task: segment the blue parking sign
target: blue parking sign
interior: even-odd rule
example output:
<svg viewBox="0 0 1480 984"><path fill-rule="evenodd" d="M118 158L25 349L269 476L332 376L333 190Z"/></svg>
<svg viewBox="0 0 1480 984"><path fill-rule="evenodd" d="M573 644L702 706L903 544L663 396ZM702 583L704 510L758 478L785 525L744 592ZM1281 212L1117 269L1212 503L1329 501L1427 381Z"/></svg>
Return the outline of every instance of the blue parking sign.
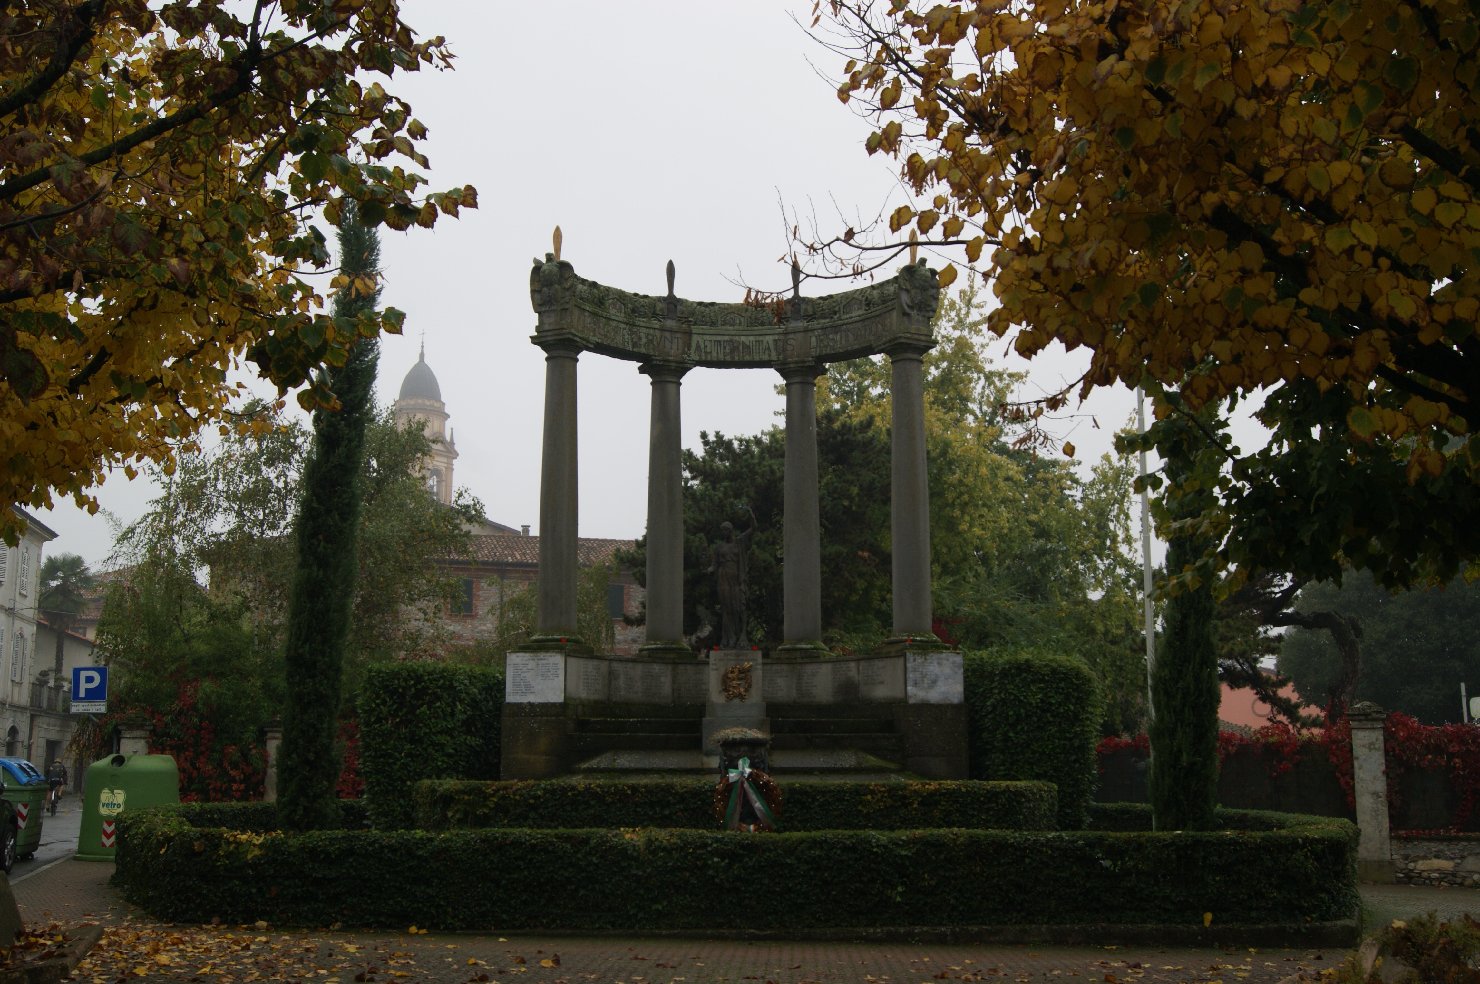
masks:
<svg viewBox="0 0 1480 984"><path fill-rule="evenodd" d="M72 683L71 710L75 712L98 713L106 713L108 666L85 666L72 668Z"/></svg>

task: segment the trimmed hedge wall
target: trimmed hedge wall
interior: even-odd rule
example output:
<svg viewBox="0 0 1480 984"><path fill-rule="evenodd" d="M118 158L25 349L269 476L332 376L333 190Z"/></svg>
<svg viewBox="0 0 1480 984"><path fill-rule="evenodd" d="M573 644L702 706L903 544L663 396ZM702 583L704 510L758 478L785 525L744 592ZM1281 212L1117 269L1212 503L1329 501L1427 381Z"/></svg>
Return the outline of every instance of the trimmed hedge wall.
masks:
<svg viewBox="0 0 1480 984"><path fill-rule="evenodd" d="M398 928L413 924L441 931L752 931L797 934L820 929L1009 926L1201 926L1206 911L1221 925L1306 925L1354 918L1358 902L1355 884L1356 828L1347 821L1283 816L1278 829L1265 832L1137 833L989 831L985 830L831 831L766 835L655 829L249 832L194 827L180 810L156 809L122 814L114 880L127 900L168 921L247 923L262 919L278 927L334 925Z"/></svg>
<svg viewBox="0 0 1480 984"><path fill-rule="evenodd" d="M500 782L426 781L416 787L416 826L428 830L467 828L552 828L641 827L719 829L710 798L716 781L702 777L637 781L593 780L504 781ZM956 781L905 783L874 783L816 780L785 780L781 785L784 798L780 818L781 831L852 830L890 830L957 827L1027 830L1055 829L1056 795L1052 784L1037 782L990 782Z"/></svg>
<svg viewBox="0 0 1480 984"><path fill-rule="evenodd" d="M500 736L505 688L503 670L432 663L398 663L373 666L366 672L358 703L360 727L360 768L364 783L364 800L371 825L380 829L410 827L414 816L412 789L417 782L429 778L498 779Z"/></svg>
<svg viewBox="0 0 1480 984"><path fill-rule="evenodd" d="M225 803L187 803L174 807L191 826L203 828L219 827L241 832L281 831L283 827L276 803L259 801ZM363 800L338 800L340 821L337 829L352 830L368 827L368 818Z"/></svg>
<svg viewBox="0 0 1480 984"><path fill-rule="evenodd" d="M1054 783L1058 791L1058 827L1067 830L1084 828L1097 779L1096 743L1103 714L1103 699L1097 679L1085 664L1076 659L1044 653L963 653L965 702L967 710L970 769L974 780L1041 780Z"/></svg>

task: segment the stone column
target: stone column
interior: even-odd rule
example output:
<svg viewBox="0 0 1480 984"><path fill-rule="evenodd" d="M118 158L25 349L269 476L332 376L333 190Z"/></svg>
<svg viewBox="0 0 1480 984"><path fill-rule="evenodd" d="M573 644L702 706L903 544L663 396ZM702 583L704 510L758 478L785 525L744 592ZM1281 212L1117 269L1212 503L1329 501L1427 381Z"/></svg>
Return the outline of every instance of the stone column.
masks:
<svg viewBox="0 0 1480 984"><path fill-rule="evenodd" d="M280 723L275 722L264 728L265 766L264 802L276 802L278 798L278 769L283 730Z"/></svg>
<svg viewBox="0 0 1480 984"><path fill-rule="evenodd" d="M1391 846L1383 727L1386 714L1371 702L1359 702L1349 710L1348 717L1351 729L1354 792L1356 819L1360 832L1358 850L1358 879L1365 882L1394 883L1395 875Z"/></svg>
<svg viewBox="0 0 1480 984"><path fill-rule="evenodd" d="M547 361L541 477L539 571L535 643L547 645L580 646L577 634L578 458L577 419L577 363L581 348L571 341L554 340L542 343Z"/></svg>
<svg viewBox="0 0 1480 984"><path fill-rule="evenodd" d="M669 363L649 362L639 367L651 380L650 446L647 507L646 582L646 638L643 653L659 655L691 655L683 639L683 516L681 450L681 380L688 367Z"/></svg>
<svg viewBox="0 0 1480 984"><path fill-rule="evenodd" d="M119 727L119 754L128 756L148 754L148 743L151 729L147 727Z"/></svg>
<svg viewBox="0 0 1480 984"><path fill-rule="evenodd" d="M820 533L815 394L815 379L825 368L810 362L778 366L786 385L783 557L784 624L782 651L816 651L822 649Z"/></svg>
<svg viewBox="0 0 1480 984"><path fill-rule="evenodd" d="M893 632L894 640L936 643L933 631L928 479L926 457L922 356L929 346L904 344L890 347L892 410L891 465L891 495Z"/></svg>

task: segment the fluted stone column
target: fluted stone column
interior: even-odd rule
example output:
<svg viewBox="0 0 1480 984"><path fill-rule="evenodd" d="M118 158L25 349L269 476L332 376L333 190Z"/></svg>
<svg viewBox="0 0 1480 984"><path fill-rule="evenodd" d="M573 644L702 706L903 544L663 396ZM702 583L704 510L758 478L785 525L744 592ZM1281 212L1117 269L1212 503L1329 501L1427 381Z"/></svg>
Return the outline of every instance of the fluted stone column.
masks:
<svg viewBox="0 0 1480 984"><path fill-rule="evenodd" d="M819 494L815 394L815 380L825 369L811 362L777 367L786 383L783 557L784 640L780 650L817 650L822 648Z"/></svg>
<svg viewBox="0 0 1480 984"><path fill-rule="evenodd" d="M645 653L690 655L683 639L683 518L681 450L681 379L689 367L667 363L651 362L643 364L639 370L651 378L650 452L648 477L646 566L646 605L647 611Z"/></svg>
<svg viewBox="0 0 1480 984"><path fill-rule="evenodd" d="M540 559L535 642L579 644L577 634L578 458L577 417L577 363L581 347L565 340L543 343L547 362L541 478L539 555Z"/></svg>
<svg viewBox="0 0 1480 984"><path fill-rule="evenodd" d="M926 456L922 357L926 347L915 345L902 345L890 348L892 408L891 469L891 517L893 568L893 637L898 640L911 639L934 642L929 517L929 495Z"/></svg>

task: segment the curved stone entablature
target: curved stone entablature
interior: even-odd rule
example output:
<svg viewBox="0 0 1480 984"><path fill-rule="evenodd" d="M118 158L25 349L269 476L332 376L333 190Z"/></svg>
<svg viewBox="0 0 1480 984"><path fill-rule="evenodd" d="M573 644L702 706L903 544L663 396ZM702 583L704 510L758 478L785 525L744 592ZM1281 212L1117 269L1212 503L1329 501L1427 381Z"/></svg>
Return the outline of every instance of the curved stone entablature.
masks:
<svg viewBox="0 0 1480 984"><path fill-rule="evenodd" d="M610 287L577 276L571 264L548 253L544 261L535 260L530 279L532 305L538 316L536 345L571 344L619 359L721 368L771 367L799 363L823 364L882 353L903 345L924 349L934 345L931 324L940 297L936 274L921 262L904 266L894 278L878 284L817 298L794 297L765 305L691 301L673 295L673 265L668 266L668 296L642 295Z"/></svg>

